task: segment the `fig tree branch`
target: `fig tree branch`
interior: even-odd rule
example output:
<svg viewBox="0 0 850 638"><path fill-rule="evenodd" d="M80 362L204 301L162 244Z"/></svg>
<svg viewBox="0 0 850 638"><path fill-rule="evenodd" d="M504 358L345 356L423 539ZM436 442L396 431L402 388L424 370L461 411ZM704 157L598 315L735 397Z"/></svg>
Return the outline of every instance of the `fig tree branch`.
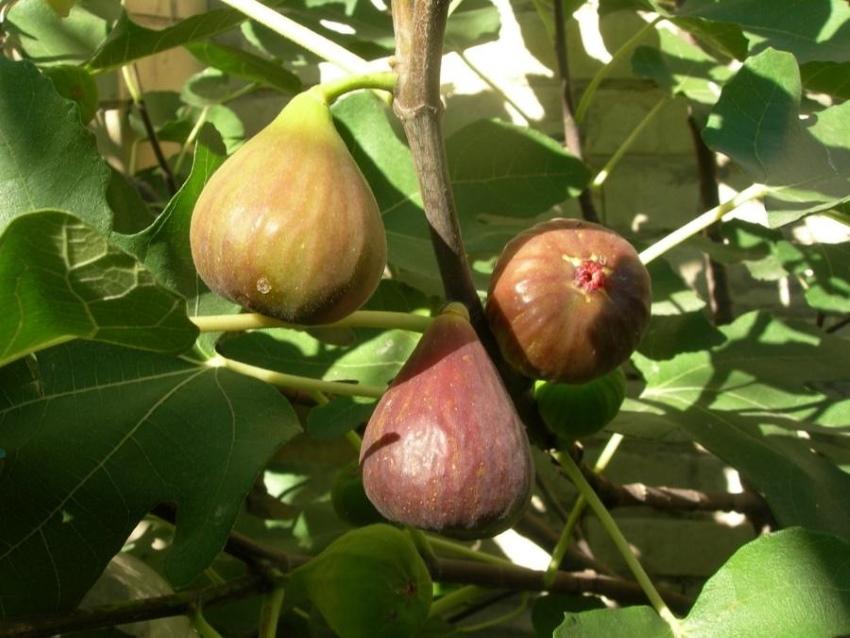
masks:
<svg viewBox="0 0 850 638"><path fill-rule="evenodd" d="M159 166L164 176L168 188L171 195L177 193L177 186L174 174L164 155L146 105L140 86L138 74L135 65L121 67L125 84L142 121L147 137Z"/></svg>
<svg viewBox="0 0 850 638"><path fill-rule="evenodd" d="M553 0L555 31L554 46L561 91L560 97L561 101L565 147L578 159L583 160L581 133L574 114L571 79L569 67L567 39L563 6L563 0ZM590 188L585 188L579 195L578 200L583 218L588 221L598 223L599 217L594 205Z"/></svg>
<svg viewBox="0 0 850 638"><path fill-rule="evenodd" d="M764 500L752 492L733 493L723 492L705 492L689 489L665 487L653 487L638 483L620 485L586 467L582 467L582 473L607 507L647 506L662 510L693 511L736 511L749 516L753 515L761 516L770 510Z"/></svg>
<svg viewBox="0 0 850 638"><path fill-rule="evenodd" d="M394 111L402 123L408 142L416 171L426 218L446 298L463 303L468 309L472 326L500 373L521 417L533 438L543 439L547 436L533 402L528 394L529 382L511 370L502 357L485 318L483 307L477 293L463 243L447 162L441 127L442 102L440 92L440 75L443 42L449 0L407 0L392 3L393 20L396 42L395 70L398 75L394 104Z"/></svg>
<svg viewBox="0 0 850 638"><path fill-rule="evenodd" d="M395 69L399 75L393 110L401 121L409 144L419 182L423 205L447 299L461 302L469 308L471 322L480 336L486 329L482 306L477 294L463 244L447 166L441 126L442 105L440 91L440 75L443 37L449 4L448 0L414 0L410 2L394 2L392 6L397 45Z"/></svg>
<svg viewBox="0 0 850 638"><path fill-rule="evenodd" d="M701 136L699 126L691 113L687 119L696 157L699 177L700 197L703 209L714 208L720 204L717 176L717 165L715 153L706 145ZM715 325L723 325L732 322L732 301L730 293L727 272L725 266L706 255L704 261L709 305ZM716 223L705 229L704 233L707 238L716 243L721 241L718 225Z"/></svg>

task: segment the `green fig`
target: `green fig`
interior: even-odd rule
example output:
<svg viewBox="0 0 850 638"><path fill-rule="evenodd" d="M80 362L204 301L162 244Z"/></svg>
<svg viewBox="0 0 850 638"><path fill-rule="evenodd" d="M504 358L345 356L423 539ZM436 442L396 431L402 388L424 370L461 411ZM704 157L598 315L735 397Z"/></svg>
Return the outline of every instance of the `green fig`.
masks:
<svg viewBox="0 0 850 638"><path fill-rule="evenodd" d="M432 583L429 572L408 534L387 524L377 524L350 531L333 542L317 556L290 574L291 588L287 587L287 598L293 597L296 601L304 593L320 612L334 633L342 638L397 638L417 635L426 622L432 599Z"/></svg>
<svg viewBox="0 0 850 638"><path fill-rule="evenodd" d="M621 367L587 383L579 385L547 382L536 383L535 397L541 417L550 430L563 439L571 441L594 434L607 425L618 413L625 397L626 379Z"/></svg>
<svg viewBox="0 0 850 638"><path fill-rule="evenodd" d="M251 310L286 321L304 324L329 323L341 319L359 308L375 291L386 265L386 238L377 202L366 180L334 126L330 110L321 93L312 90L296 95L270 124L227 159L207 183L196 204L191 222L190 239L193 259L199 275L211 290Z"/></svg>
<svg viewBox="0 0 850 638"><path fill-rule="evenodd" d="M364 489L361 471L359 465L355 462L341 469L335 479L331 489L331 500L334 511L340 519L356 527L362 526L385 521L385 520L369 500Z"/></svg>
<svg viewBox="0 0 850 638"><path fill-rule="evenodd" d="M62 97L76 102L79 108L81 122L85 125L93 119L99 106L99 97L97 85L92 75L84 68L73 65L59 65L44 68L43 72L53 83L56 90Z"/></svg>
<svg viewBox="0 0 850 638"><path fill-rule="evenodd" d="M527 504L532 483L533 467L526 431L496 370L464 312L451 310L436 317L376 408L364 432L360 458L366 495L387 520L462 538L490 537L511 526Z"/></svg>

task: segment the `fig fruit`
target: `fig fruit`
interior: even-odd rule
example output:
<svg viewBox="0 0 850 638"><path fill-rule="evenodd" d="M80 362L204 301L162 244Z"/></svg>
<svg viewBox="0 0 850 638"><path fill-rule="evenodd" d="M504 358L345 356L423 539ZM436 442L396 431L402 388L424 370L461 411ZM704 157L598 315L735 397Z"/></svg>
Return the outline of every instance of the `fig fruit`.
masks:
<svg viewBox="0 0 850 638"><path fill-rule="evenodd" d="M609 372L623 363L637 347L649 321L651 300L650 276L633 247L617 233L599 225L579 220L558 218L537 225L509 240L492 274L486 308L487 318L505 359L526 376L575 384L584 383Z"/></svg>
<svg viewBox="0 0 850 638"><path fill-rule="evenodd" d="M354 462L341 469L335 479L331 489L331 500L334 511L340 519L356 527L363 526L386 521L369 500L364 489L361 471L358 463Z"/></svg>
<svg viewBox="0 0 850 638"><path fill-rule="evenodd" d="M529 500L533 468L526 431L497 372L470 323L464 307L453 304L433 321L394 381L379 402L365 430L360 456L365 492L380 513L389 520L461 538L489 537L511 526Z"/></svg>
<svg viewBox="0 0 850 638"><path fill-rule="evenodd" d="M536 385L535 396L541 418L551 431L563 439L571 441L596 433L608 424L617 415L625 397L626 379L621 367L585 384L578 385L547 382L540 382Z"/></svg>
<svg viewBox="0 0 850 638"><path fill-rule="evenodd" d="M379 209L372 191L333 124L330 108L320 93L309 90L294 97L274 120L227 159L206 184L195 206L190 229L191 252L199 275L211 290L251 310L286 321L304 324L329 323L343 318L361 306L377 288L386 264L386 239Z"/></svg>

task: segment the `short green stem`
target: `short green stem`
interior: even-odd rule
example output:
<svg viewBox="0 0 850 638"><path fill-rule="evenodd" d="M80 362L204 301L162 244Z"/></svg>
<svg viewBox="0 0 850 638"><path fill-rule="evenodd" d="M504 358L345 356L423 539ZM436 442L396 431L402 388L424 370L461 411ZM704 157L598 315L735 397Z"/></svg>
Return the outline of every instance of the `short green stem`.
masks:
<svg viewBox="0 0 850 638"><path fill-rule="evenodd" d="M675 635L679 622L669 609L635 555L613 518L585 478L578 466L568 453L556 453L557 458L561 466L594 512L608 535L614 543L629 568L655 610L673 629Z"/></svg>
<svg viewBox="0 0 850 638"><path fill-rule="evenodd" d="M206 621L200 608L197 608L191 619L194 628L201 638L222 638L221 634Z"/></svg>
<svg viewBox="0 0 850 638"><path fill-rule="evenodd" d="M430 565L436 563L437 557L429 540L429 539L422 530L412 527L407 527L407 530L418 551L422 556L426 563Z"/></svg>
<svg viewBox="0 0 850 638"><path fill-rule="evenodd" d="M381 398L386 388L361 384L327 381L278 372L255 366L223 357L218 357L210 361L210 365L216 365L227 368L233 371L271 384L280 387L303 391L308 393L316 391L341 396L359 396L375 398Z"/></svg>
<svg viewBox="0 0 850 638"><path fill-rule="evenodd" d="M551 555L551 559L544 576L544 584L547 589L551 587L555 580L560 566L566 554L571 542L573 532L584 511L587 501L580 493L568 516L558 541ZM611 436L596 462L593 469L595 473L601 473L607 466L623 440L623 435L616 433Z"/></svg>
<svg viewBox="0 0 850 638"><path fill-rule="evenodd" d="M646 264L720 220L725 215L744 203L763 196L768 192L768 188L760 184L753 184L730 199L702 214L693 220L669 234L640 253L641 261Z"/></svg>
<svg viewBox="0 0 850 638"><path fill-rule="evenodd" d="M575 118L577 122L581 123L585 116L592 100L602 81L608 76L615 66L618 61L625 58L640 42L646 34L653 30L658 23L665 17L658 16L639 30L613 54L612 59L606 64L600 68L591 80L582 95L575 113Z"/></svg>
<svg viewBox="0 0 850 638"><path fill-rule="evenodd" d="M342 95L353 91L365 89L375 89L393 92L397 82L397 74L390 72L373 73L349 76L338 80L317 85L311 89L322 96L326 104L331 104Z"/></svg>
<svg viewBox="0 0 850 638"><path fill-rule="evenodd" d="M424 332L433 320L433 318L410 313L360 310L355 312L341 320L321 327L348 328L402 329L417 332ZM308 330L321 326L310 326L285 322L255 313L245 313L243 314L195 316L189 319L203 332L231 332L267 328L286 328L298 330Z"/></svg>
<svg viewBox="0 0 850 638"><path fill-rule="evenodd" d="M346 439L355 451L359 454L362 446L362 439L354 430L349 430L345 435Z"/></svg>
<svg viewBox="0 0 850 638"><path fill-rule="evenodd" d="M284 599L285 591L283 587L279 586L269 592L265 595L263 601L260 613L260 620L258 630L258 638L274 638L277 634L277 627Z"/></svg>
<svg viewBox="0 0 850 638"><path fill-rule="evenodd" d="M441 616L453 611L460 607L475 601L480 598L491 593L489 590L476 586L465 586L457 589L444 595L432 603L429 612L429 617Z"/></svg>
<svg viewBox="0 0 850 638"><path fill-rule="evenodd" d="M613 154L603 168L596 175L591 185L592 189L597 190L600 188L622 158L629 149L635 142L646 127L655 117L664 106L672 100L669 96L663 96L634 128Z"/></svg>
<svg viewBox="0 0 850 638"><path fill-rule="evenodd" d="M351 73L364 73L370 71L368 62L332 41L255 0L221 0L226 4L234 8L287 39L325 60Z"/></svg>
<svg viewBox="0 0 850 638"><path fill-rule="evenodd" d="M454 542L435 535L426 535L429 543L432 548L441 550L446 553L493 565L506 566L513 566L513 563L507 559L484 552L474 550L460 543Z"/></svg>

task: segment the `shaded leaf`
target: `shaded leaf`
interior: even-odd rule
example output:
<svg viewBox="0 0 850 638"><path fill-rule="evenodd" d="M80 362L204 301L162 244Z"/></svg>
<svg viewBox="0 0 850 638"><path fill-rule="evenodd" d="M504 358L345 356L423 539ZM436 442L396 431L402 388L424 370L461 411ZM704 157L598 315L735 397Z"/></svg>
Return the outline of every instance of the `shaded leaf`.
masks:
<svg viewBox="0 0 850 638"><path fill-rule="evenodd" d="M703 138L710 147L729 156L747 169L757 182L771 186L771 192L765 203L769 213L771 226L776 226L792 221L807 213L828 209L850 197L850 153L847 146L850 111L850 102L825 109L803 121L799 117L801 90L800 74L795 58L790 54L769 49L755 57L751 57L726 85L703 133Z"/></svg>
<svg viewBox="0 0 850 638"><path fill-rule="evenodd" d="M43 208L61 209L73 213L102 233L108 232L112 224L112 214L106 202L106 191L111 172L97 150L94 136L83 127L76 106L58 94L51 81L38 72L37 68L28 61L14 62L0 55L0 145L0 234L16 215Z"/></svg>
<svg viewBox="0 0 850 638"><path fill-rule="evenodd" d="M32 352L76 338L101 341L154 351L178 353L190 349L198 330L187 320L183 298L158 285L151 273L133 258L110 245L104 237L69 214L56 211L45 211L17 217L0 237L0 306L5 310L0 317L0 365Z"/></svg>
<svg viewBox="0 0 850 638"><path fill-rule="evenodd" d="M97 86L94 79L90 73L81 67L70 65L56 65L44 69L44 73L53 83L56 90L62 97L74 101L78 106L81 120L83 124L88 124L94 116L99 106L99 99Z"/></svg>
<svg viewBox="0 0 850 638"><path fill-rule="evenodd" d="M73 608L114 554L118 552L137 522L156 504L165 502L177 505L177 532L165 564L166 577L177 587L188 585L220 552L246 494L274 449L297 433L297 419L285 399L272 387L225 370L199 366L185 360L96 344L76 343L47 350L38 355L40 378L37 397L14 388L4 393L0 405L0 444L9 454L0 482L3 515L0 519L0 612L4 617L61 611Z"/></svg>
<svg viewBox="0 0 850 638"><path fill-rule="evenodd" d="M109 36L87 62L87 66L93 70L103 71L115 68L141 58L204 39L230 29L247 19L244 14L233 8L211 10L201 14L189 17L161 30L155 30L140 26L131 20L126 12L122 13L118 21L110 32Z"/></svg>
<svg viewBox="0 0 850 638"><path fill-rule="evenodd" d="M346 397L335 397L328 403L311 409L304 430L314 438L320 440L325 440L339 437L367 422L375 408L375 401L367 401Z"/></svg>
<svg viewBox="0 0 850 638"><path fill-rule="evenodd" d="M258 56L240 49L208 41L192 42L186 46L190 53L203 64L217 69L228 74L275 88L287 94L295 93L301 89L301 81L279 63Z"/></svg>
<svg viewBox="0 0 850 638"><path fill-rule="evenodd" d="M733 74L729 68L720 64L710 56L694 45L686 42L666 29L662 29L657 32L659 40L658 48L645 46L638 47L632 57L632 68L636 75L649 78L672 95L683 95L700 105L713 105L720 96L720 86Z"/></svg>
<svg viewBox="0 0 850 638"><path fill-rule="evenodd" d="M725 341L725 337L711 322L704 311L694 311L672 315L655 315L651 317L648 328L639 345L638 352L651 359L669 359L678 354L685 352L693 352L707 349L721 344Z"/></svg>
<svg viewBox="0 0 850 638"><path fill-rule="evenodd" d="M830 244L798 245L783 241L776 245L777 258L786 270L795 274L804 286L806 302L813 308L825 312L850 313L850 243Z"/></svg>
<svg viewBox="0 0 850 638"><path fill-rule="evenodd" d="M111 24L123 12L119 4L97 0L78 0L65 17L61 17L45 0L21 0L12 7L3 28L14 35L26 57L39 64L71 64L84 62L108 36Z"/></svg>
<svg viewBox="0 0 850 638"><path fill-rule="evenodd" d="M796 0L773 0L768 3L758 0L687 0L678 14L686 17L695 16L721 22L732 22L743 28L751 41L750 54L758 53L769 47L792 52L801 63L817 60L846 61L850 58L850 6L843 0L811 0L801 3Z"/></svg>
<svg viewBox="0 0 850 638"><path fill-rule="evenodd" d="M801 66L801 74L803 85L806 90L820 93L824 93L840 99L850 99L850 63L822 62L812 62Z"/></svg>

